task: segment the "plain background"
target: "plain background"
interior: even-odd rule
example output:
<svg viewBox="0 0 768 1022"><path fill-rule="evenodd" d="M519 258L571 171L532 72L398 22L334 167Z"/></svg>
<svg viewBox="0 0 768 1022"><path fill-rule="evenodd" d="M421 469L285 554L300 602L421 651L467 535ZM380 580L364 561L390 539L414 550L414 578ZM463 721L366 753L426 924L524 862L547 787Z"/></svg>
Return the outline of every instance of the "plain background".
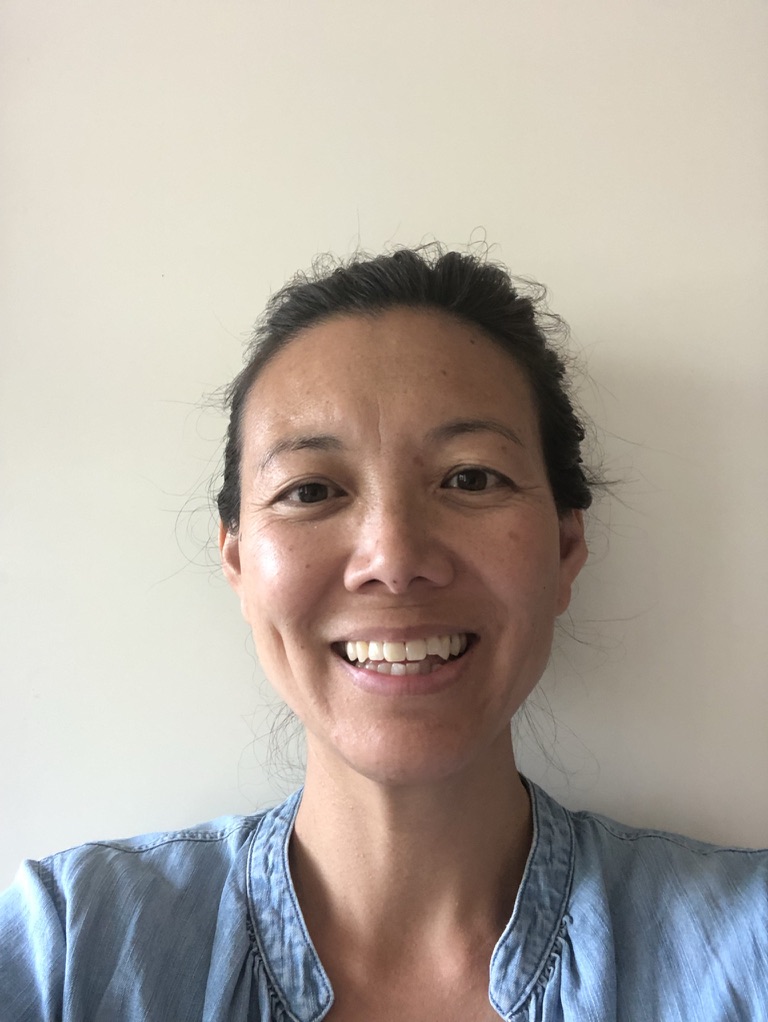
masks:
<svg viewBox="0 0 768 1022"><path fill-rule="evenodd" d="M763 0L387 0L138 0L120 5L91 0L3 0L0 5L2 123L1 524L0 885L10 880L18 861L89 839L174 827L261 806L291 787L291 752L269 762L267 735L277 713L233 598L217 569L207 485L217 469L224 421L209 397L238 370L244 338L269 293L320 251L347 252L438 238L454 246L485 238L514 272L544 280L590 373L579 395L594 419L615 496L597 506L590 525L593 553L532 714L539 738L523 726L519 743L524 768L568 804L727 843L768 844L768 529L768 346L766 342L768 227L768 7Z"/></svg>

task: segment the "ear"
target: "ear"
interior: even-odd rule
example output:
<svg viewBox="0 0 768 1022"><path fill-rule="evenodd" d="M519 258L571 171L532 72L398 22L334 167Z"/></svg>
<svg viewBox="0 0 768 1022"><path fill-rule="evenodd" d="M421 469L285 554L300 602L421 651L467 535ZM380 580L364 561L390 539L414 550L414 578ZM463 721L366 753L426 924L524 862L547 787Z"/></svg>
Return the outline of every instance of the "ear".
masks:
<svg viewBox="0 0 768 1022"><path fill-rule="evenodd" d="M230 585L237 594L241 596L241 568L239 535L229 530L222 520L219 524L219 545L222 567L225 576Z"/></svg>
<svg viewBox="0 0 768 1022"><path fill-rule="evenodd" d="M557 615L562 614L568 607L571 599L572 585L588 556L588 550L585 537L583 515L582 511L572 509L561 516L559 521L560 535L560 576L557 606Z"/></svg>

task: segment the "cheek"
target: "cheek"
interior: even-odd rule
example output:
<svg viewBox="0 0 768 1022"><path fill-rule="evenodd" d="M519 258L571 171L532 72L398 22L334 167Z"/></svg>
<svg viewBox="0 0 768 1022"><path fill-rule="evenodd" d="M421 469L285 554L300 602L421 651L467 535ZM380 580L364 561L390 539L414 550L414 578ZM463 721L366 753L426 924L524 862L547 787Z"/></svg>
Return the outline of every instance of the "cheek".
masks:
<svg viewBox="0 0 768 1022"><path fill-rule="evenodd" d="M512 595L538 603L540 599L545 601L549 598L554 602L556 598L559 578L559 539L556 528L537 522L538 528L508 529L496 548L497 555L491 564L491 570L501 586Z"/></svg>
<svg viewBox="0 0 768 1022"><path fill-rule="evenodd" d="M283 528L264 529L245 539L241 551L241 560L248 620L254 629L289 627L306 619L318 606L318 598L328 579L329 567L319 563L319 553L323 548L309 530L300 532Z"/></svg>

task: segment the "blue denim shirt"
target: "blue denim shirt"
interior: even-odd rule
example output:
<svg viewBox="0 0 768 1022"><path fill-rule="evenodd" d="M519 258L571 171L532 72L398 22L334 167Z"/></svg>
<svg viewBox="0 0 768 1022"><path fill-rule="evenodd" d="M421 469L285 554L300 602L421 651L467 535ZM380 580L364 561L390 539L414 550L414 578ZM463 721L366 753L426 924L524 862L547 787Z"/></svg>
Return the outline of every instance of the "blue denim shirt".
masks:
<svg viewBox="0 0 768 1022"><path fill-rule="evenodd" d="M305 927L289 873L287 850L300 792L279 807L254 817L228 817L188 830L86 845L23 866L15 884L0 898L0 1019L4 1022L256 1022L319 1022L330 1008L334 995ZM490 963L489 1001L503 1019L529 1022L730 1022L768 1019L768 852L718 848L671 834L630 828L587 812L569 812L529 782L534 818L534 841L511 919L497 944Z"/></svg>

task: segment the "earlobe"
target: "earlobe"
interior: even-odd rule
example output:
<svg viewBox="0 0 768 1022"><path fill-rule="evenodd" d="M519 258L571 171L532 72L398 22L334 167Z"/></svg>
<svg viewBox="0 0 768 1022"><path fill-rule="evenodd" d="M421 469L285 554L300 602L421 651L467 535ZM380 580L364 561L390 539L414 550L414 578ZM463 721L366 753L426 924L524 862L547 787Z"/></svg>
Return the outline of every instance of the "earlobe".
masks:
<svg viewBox="0 0 768 1022"><path fill-rule="evenodd" d="M219 545L222 567L225 576L231 587L239 594L240 588L241 570L239 536L228 529L224 523L220 521L219 528Z"/></svg>
<svg viewBox="0 0 768 1022"><path fill-rule="evenodd" d="M562 614L568 607L571 599L572 585L588 557L588 548L586 542L583 515L582 511L573 509L560 518L560 583L557 607L557 615Z"/></svg>

